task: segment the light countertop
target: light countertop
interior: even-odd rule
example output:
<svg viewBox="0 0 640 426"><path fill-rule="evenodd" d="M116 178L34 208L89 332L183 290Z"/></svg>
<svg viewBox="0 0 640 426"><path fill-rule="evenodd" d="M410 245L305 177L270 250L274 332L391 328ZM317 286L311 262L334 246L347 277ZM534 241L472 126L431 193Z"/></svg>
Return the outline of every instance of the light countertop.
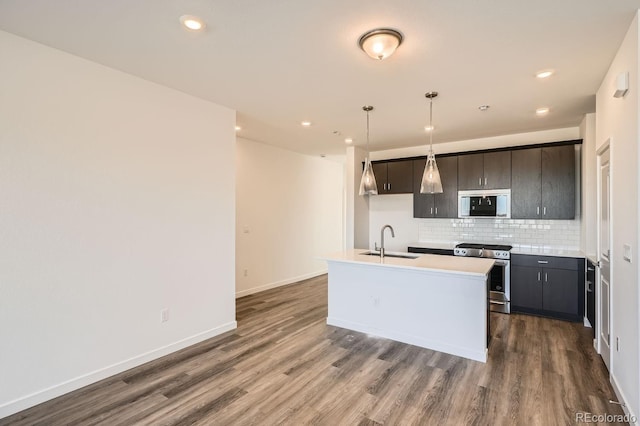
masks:
<svg viewBox="0 0 640 426"><path fill-rule="evenodd" d="M413 242L407 245L410 247L423 248L432 249L440 249L453 250L458 242Z"/></svg>
<svg viewBox="0 0 640 426"><path fill-rule="evenodd" d="M585 253L579 250L573 250L561 249L545 247L532 247L521 246L517 247L512 247L511 254L533 255L548 256L562 257L581 258L586 258Z"/></svg>
<svg viewBox="0 0 640 426"><path fill-rule="evenodd" d="M386 257L381 261L380 256L364 255L362 253L370 251L365 249L353 249L335 253L320 258L329 261L355 263L366 265L374 265L386 267L422 270L469 275L482 276L486 275L491 269L494 263L494 259L464 257L446 256L426 254L420 255L413 259ZM416 255L409 253L396 253L406 255ZM392 254L396 252L387 252L387 254Z"/></svg>
<svg viewBox="0 0 640 426"><path fill-rule="evenodd" d="M548 247L535 247L523 245L522 246L514 245L511 251L511 254L536 255L562 257L583 258L587 257L583 251L577 250L563 249ZM413 242L407 245L411 247L433 249L442 249L453 250L458 242L449 242L435 241L433 242Z"/></svg>

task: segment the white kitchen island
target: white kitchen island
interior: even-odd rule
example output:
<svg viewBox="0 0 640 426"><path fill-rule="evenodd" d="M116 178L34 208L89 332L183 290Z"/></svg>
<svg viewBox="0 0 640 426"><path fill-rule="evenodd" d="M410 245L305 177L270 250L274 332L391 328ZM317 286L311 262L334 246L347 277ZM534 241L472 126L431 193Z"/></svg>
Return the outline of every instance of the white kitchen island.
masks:
<svg viewBox="0 0 640 426"><path fill-rule="evenodd" d="M337 253L323 258L328 262L328 313L327 324L386 338L479 361L486 362L489 324L487 298L487 276L495 261L490 259L432 255L426 254L413 259L386 257L381 261L380 256L363 255L369 251L356 249Z"/></svg>

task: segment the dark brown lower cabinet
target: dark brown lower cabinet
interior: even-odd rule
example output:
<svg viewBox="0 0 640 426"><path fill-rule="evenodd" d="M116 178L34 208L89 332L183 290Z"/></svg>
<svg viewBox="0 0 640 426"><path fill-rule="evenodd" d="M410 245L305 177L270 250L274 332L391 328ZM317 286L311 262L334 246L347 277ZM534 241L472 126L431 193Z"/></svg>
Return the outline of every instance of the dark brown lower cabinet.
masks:
<svg viewBox="0 0 640 426"><path fill-rule="evenodd" d="M584 314L584 292L585 260L580 258L569 258L545 256L513 255L511 261L511 312L529 313L574 321L582 321Z"/></svg>

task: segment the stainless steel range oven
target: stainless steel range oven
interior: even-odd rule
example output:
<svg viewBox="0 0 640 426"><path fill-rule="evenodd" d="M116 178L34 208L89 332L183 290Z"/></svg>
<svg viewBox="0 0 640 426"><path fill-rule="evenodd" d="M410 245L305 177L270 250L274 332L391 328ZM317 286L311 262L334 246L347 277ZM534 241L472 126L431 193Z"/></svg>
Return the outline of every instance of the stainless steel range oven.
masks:
<svg viewBox="0 0 640 426"><path fill-rule="evenodd" d="M510 251L513 246L507 245L473 244L468 243L457 244L453 254L457 256L478 257L482 257L495 259L494 266L490 272L489 279L489 294L490 310L497 312L510 313Z"/></svg>

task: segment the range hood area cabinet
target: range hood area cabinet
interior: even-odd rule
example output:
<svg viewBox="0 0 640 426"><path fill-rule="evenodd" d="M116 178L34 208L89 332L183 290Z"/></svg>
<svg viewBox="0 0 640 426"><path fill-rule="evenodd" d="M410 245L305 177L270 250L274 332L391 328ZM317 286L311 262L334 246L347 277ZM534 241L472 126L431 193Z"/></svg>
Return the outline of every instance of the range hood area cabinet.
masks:
<svg viewBox="0 0 640 426"><path fill-rule="evenodd" d="M373 170L375 176L378 189L378 194L402 194L407 193L409 194L413 192L413 160L392 160L388 161L376 161L372 162Z"/></svg>
<svg viewBox="0 0 640 426"><path fill-rule="evenodd" d="M575 219L575 149L573 144L547 147L512 150L511 209L511 218L516 219Z"/></svg>
<svg viewBox="0 0 640 426"><path fill-rule="evenodd" d="M426 163L426 159L418 159L413 161L413 200L414 218L458 218L458 196L457 192L458 188L457 178L458 174L458 156L437 156L436 161L440 174L443 187L443 193L437 194L420 194L421 181Z"/></svg>
<svg viewBox="0 0 640 426"><path fill-rule="evenodd" d="M468 154L458 156L458 190L464 190L503 189L507 189L511 187L511 151L505 150L496 152Z"/></svg>

